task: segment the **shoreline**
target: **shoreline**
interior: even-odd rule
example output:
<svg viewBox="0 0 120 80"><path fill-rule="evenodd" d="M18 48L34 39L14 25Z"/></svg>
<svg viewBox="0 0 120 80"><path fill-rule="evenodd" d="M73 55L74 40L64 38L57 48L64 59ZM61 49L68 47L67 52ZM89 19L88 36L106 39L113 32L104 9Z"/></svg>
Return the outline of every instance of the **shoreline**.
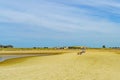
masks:
<svg viewBox="0 0 120 80"><path fill-rule="evenodd" d="M49 56L62 54L64 53L0 53L0 62L3 62L7 60L14 59L23 58L27 57L31 57L44 56Z"/></svg>

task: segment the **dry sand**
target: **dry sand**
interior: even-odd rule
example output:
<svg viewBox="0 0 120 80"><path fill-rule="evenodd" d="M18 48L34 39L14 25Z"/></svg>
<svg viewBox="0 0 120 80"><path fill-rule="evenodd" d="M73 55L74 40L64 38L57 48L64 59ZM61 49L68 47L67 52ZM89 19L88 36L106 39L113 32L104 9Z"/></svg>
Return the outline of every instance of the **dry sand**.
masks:
<svg viewBox="0 0 120 80"><path fill-rule="evenodd" d="M88 51L86 54L80 55L79 56L75 53L69 53L58 55L47 56L37 57L33 57L14 59L8 60L4 62L0 63L0 80L120 80L120 54L116 54L115 52L99 51Z"/></svg>

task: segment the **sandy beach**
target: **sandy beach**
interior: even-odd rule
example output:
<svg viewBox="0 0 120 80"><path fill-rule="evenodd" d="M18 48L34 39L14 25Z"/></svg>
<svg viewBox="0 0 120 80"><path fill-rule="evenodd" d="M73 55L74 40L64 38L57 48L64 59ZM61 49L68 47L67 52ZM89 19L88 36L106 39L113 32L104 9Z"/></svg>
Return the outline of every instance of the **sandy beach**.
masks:
<svg viewBox="0 0 120 80"><path fill-rule="evenodd" d="M120 54L117 53L113 51L96 51L92 50L90 51L86 51L88 52L82 55L78 55L75 52L62 54L56 55L46 56L30 57L14 59L7 60L3 62L0 63L0 80L119 80L120 78L120 58Z"/></svg>

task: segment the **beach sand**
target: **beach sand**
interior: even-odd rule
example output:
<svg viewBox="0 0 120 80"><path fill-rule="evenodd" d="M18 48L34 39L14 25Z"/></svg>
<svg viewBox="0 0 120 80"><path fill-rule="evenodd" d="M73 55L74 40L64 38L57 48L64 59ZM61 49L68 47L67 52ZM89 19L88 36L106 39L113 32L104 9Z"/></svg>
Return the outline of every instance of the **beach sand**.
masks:
<svg viewBox="0 0 120 80"><path fill-rule="evenodd" d="M0 63L0 80L120 80L120 54L116 54L115 52L103 51L88 51L88 52L82 55L77 55L77 53L68 53L56 55L46 56L30 57L14 59L9 60Z"/></svg>

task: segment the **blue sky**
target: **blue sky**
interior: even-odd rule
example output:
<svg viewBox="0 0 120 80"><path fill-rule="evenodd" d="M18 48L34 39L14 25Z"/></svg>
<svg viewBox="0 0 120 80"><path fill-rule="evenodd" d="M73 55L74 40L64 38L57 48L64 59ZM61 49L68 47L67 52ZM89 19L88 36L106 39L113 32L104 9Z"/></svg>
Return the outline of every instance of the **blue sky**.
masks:
<svg viewBox="0 0 120 80"><path fill-rule="evenodd" d="M51 46L49 47L56 46L66 46L79 45L93 47L100 47L104 44L109 47L112 46L120 46L120 1L118 0L0 0L0 44L11 44L15 46L16 47L22 47L47 46Z"/></svg>

